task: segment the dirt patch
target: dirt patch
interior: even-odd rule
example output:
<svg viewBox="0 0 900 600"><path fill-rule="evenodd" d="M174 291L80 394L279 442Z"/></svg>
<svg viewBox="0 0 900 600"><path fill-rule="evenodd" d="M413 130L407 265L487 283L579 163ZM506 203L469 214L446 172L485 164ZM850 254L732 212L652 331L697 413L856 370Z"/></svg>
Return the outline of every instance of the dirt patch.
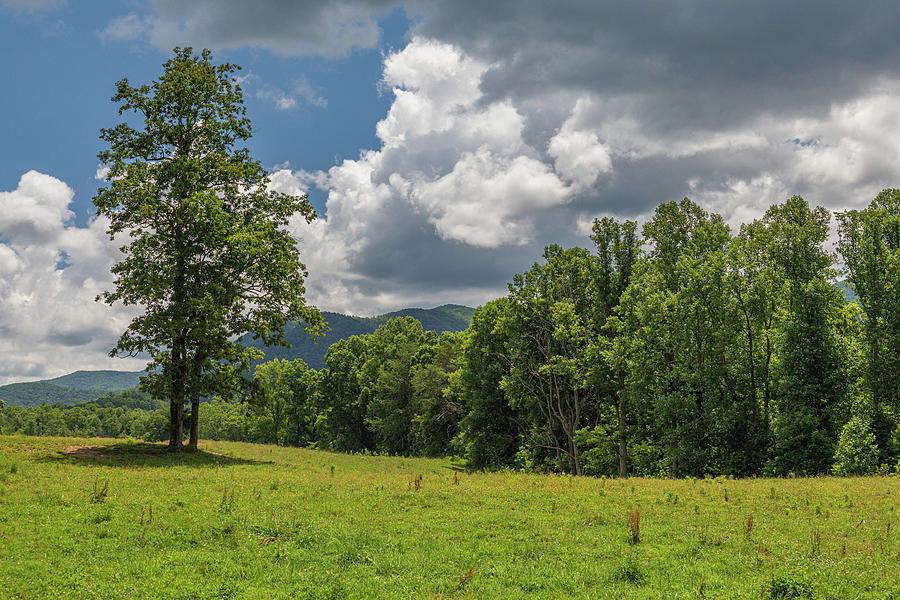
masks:
<svg viewBox="0 0 900 600"><path fill-rule="evenodd" d="M66 446L61 452L62 454L79 458L86 458L100 460L109 461L110 457L101 455L102 448L100 446L92 445L85 445L83 446Z"/></svg>

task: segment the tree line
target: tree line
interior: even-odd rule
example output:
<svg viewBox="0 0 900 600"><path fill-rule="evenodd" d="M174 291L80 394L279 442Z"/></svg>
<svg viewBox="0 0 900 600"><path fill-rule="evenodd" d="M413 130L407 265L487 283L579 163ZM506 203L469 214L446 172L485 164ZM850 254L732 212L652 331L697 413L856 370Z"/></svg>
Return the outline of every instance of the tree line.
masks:
<svg viewBox="0 0 900 600"><path fill-rule="evenodd" d="M720 215L709 213L688 199L662 204L641 228L633 221L604 218L593 222L592 249L547 246L540 261L508 283L509 294L477 309L466 332L437 334L410 317L391 319L373 333L346 338L328 347L323 370L313 371L300 360L273 360L257 366L246 403L215 399L199 406L199 437L321 448L342 452L464 457L472 469L526 469L599 476L649 476L861 474L900 469L900 190L885 190L864 210L837 213L837 254L827 251L831 213L796 196L769 209L763 217L732 232ZM167 412L119 407L121 421L157 428L142 435L136 426L104 426L104 434L167 439ZM0 422L3 433L38 431L11 424L7 407ZM77 408L15 409L16 414L43 411L70 413ZM850 303L835 282L843 280L856 296Z"/></svg>

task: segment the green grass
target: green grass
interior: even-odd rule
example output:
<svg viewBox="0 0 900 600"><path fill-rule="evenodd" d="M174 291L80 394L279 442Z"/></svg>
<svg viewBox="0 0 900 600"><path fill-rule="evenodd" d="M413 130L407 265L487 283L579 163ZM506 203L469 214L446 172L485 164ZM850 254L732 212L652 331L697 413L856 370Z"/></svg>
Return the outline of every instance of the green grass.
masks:
<svg viewBox="0 0 900 600"><path fill-rule="evenodd" d="M467 475L447 460L364 457L236 443L203 443L201 454L172 456L160 445L121 441L0 436L0 598L822 598L900 598L900 553L895 506L900 498L898 478L747 480L609 480L508 473ZM634 511L639 511L639 532L634 532Z"/></svg>

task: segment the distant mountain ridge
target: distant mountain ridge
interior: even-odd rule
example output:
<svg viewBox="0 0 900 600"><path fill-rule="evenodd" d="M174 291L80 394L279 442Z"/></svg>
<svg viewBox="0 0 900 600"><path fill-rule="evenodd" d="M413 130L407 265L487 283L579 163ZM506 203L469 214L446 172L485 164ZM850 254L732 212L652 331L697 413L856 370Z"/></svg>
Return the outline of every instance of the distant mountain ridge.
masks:
<svg viewBox="0 0 900 600"><path fill-rule="evenodd" d="M114 391L122 390L138 386L140 376L145 372L141 371L133 372L109 370L102 370L98 371L77 371L73 373L45 381L48 383L72 389Z"/></svg>
<svg viewBox="0 0 900 600"><path fill-rule="evenodd" d="M277 347L265 347L257 340L246 338L241 342L249 346L263 349L266 355L265 360L272 360L276 358L287 360L301 359L312 369L319 370L325 367L324 356L329 346L336 341L358 335L373 333L380 326L392 318L403 317L414 317L422 323L423 329L439 332L459 332L469 327L475 309L461 305L447 304L432 309L410 308L373 317L360 317L324 311L322 315L330 328L324 337L314 342L299 323L290 323L285 329L285 339L293 346L289 348Z"/></svg>
<svg viewBox="0 0 900 600"><path fill-rule="evenodd" d="M144 371L132 372L105 370L103 371L79 371L52 379L33 382L15 383L0 387L0 397L8 406L33 406L41 404L60 404L69 406L95 400L114 391L119 391L135 387Z"/></svg>
<svg viewBox="0 0 900 600"><path fill-rule="evenodd" d="M430 309L410 308L373 317L360 317L322 311L322 315L331 329L315 343L298 323L292 322L285 328L285 338L292 344L292 348L274 347L265 347L257 340L248 339L241 341L249 346L262 348L266 355L265 360L280 359L293 360L300 358L311 368L319 370L325 367L324 356L329 346L336 341L356 335L372 333L381 325L393 318L410 316L420 320L424 329L440 332L465 330L471 321L475 309L465 306L449 304ZM100 371L79 371L52 379L33 382L17 383L0 386L0 398L9 406L31 406L57 403L68 406L92 401L106 396L111 392L134 388L138 383L143 371L132 372L124 371L104 370Z"/></svg>

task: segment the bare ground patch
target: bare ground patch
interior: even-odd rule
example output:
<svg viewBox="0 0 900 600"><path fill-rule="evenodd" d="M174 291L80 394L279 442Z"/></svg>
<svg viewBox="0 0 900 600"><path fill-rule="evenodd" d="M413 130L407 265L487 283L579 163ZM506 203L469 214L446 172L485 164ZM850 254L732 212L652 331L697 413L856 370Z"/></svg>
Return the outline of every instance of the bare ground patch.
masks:
<svg viewBox="0 0 900 600"><path fill-rule="evenodd" d="M59 452L63 455L85 459L91 459L109 461L110 457L101 454L102 447L95 445L74 445L65 447Z"/></svg>

